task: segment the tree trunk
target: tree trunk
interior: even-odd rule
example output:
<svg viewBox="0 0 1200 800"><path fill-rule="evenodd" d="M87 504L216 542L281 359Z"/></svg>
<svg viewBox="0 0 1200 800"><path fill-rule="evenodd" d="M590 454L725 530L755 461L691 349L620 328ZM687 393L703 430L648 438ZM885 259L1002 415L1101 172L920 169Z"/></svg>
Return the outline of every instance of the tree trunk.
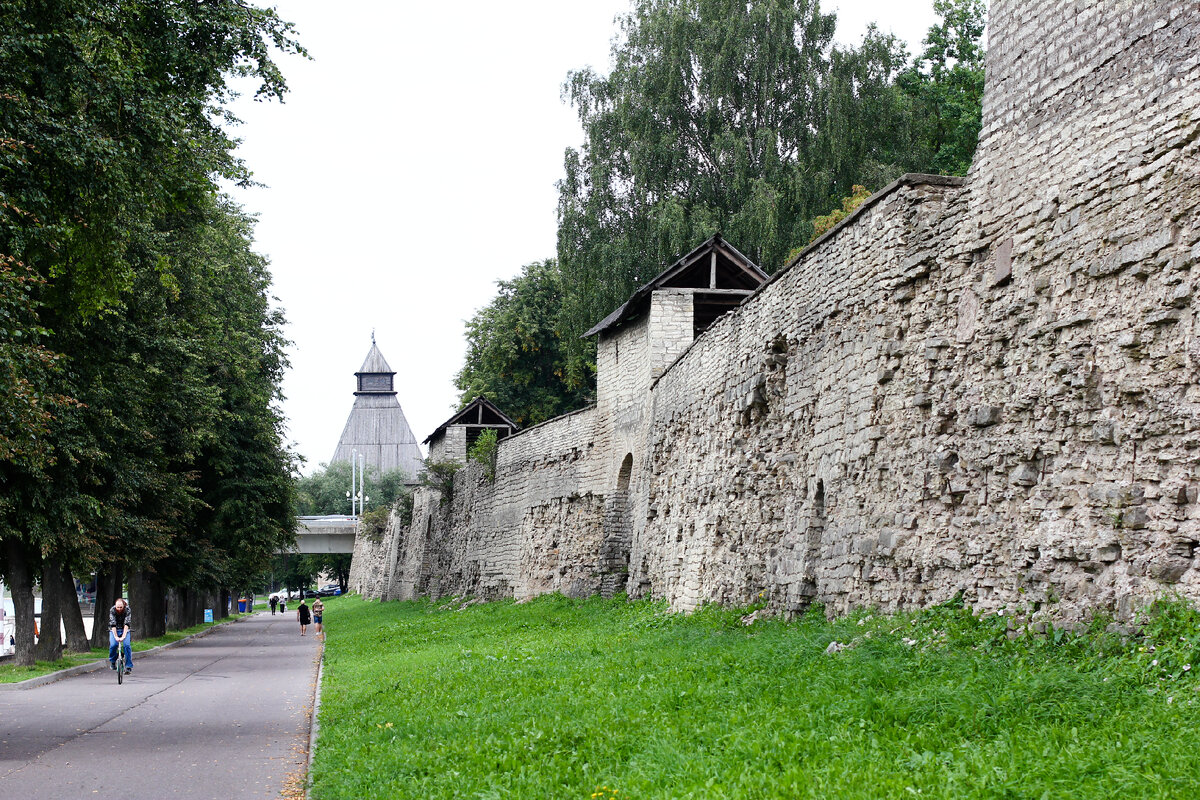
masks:
<svg viewBox="0 0 1200 800"><path fill-rule="evenodd" d="M203 622L203 612L205 597L205 593L199 590L193 588L188 590L187 595L188 598L187 609L186 627L191 627Z"/></svg>
<svg viewBox="0 0 1200 800"><path fill-rule="evenodd" d="M130 575L130 606L134 613L134 618L137 629L136 634L138 639L155 638L164 635L166 629L165 620L165 598L161 580L157 574L148 570L137 570Z"/></svg>
<svg viewBox="0 0 1200 800"><path fill-rule="evenodd" d="M32 666L36 661L34 639L34 604L32 579L24 546L14 538L3 540L7 577L14 606L14 634L16 649L14 663L19 666Z"/></svg>
<svg viewBox="0 0 1200 800"><path fill-rule="evenodd" d="M97 581L96 602L93 615L93 630L91 639L93 647L105 648L109 647L108 614L110 609L119 595L123 582L123 570L122 565L114 563L109 565L102 571L97 573Z"/></svg>
<svg viewBox="0 0 1200 800"><path fill-rule="evenodd" d="M223 588L219 591L218 609L216 618L223 619L229 617L229 608L232 595L229 589Z"/></svg>
<svg viewBox="0 0 1200 800"><path fill-rule="evenodd" d="M41 586L42 590L42 613L40 623L40 635L36 651L38 660L52 662L61 660L63 652L61 629L61 619L62 571L60 563L54 559L47 559L43 565Z"/></svg>
<svg viewBox="0 0 1200 800"><path fill-rule="evenodd" d="M62 617L66 632L66 645L69 652L76 653L88 653L91 646L88 638L73 579L69 571L62 571Z"/></svg>
<svg viewBox="0 0 1200 800"><path fill-rule="evenodd" d="M187 589L173 587L168 590L167 601L167 630L181 630L189 626L186 620Z"/></svg>

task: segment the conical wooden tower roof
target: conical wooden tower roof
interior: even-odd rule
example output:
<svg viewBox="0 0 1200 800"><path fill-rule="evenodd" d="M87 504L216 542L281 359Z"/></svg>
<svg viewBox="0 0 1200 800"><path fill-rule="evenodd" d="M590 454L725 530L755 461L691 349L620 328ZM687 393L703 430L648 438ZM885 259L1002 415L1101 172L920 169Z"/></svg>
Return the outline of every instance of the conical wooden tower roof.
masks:
<svg viewBox="0 0 1200 800"><path fill-rule="evenodd" d="M394 383L395 374L377 346L372 335L371 348L356 376L355 401L336 449L330 463L351 461L352 455L356 452L365 456L365 463L374 467L382 473L399 468L404 470L410 482L415 482L423 464L421 451L397 398Z"/></svg>

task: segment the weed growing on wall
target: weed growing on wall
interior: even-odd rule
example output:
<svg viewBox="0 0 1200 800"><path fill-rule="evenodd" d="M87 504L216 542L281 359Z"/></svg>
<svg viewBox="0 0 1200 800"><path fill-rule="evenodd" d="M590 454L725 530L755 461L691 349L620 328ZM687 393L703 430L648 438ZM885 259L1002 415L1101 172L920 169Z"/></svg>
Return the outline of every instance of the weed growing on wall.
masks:
<svg viewBox="0 0 1200 800"><path fill-rule="evenodd" d="M486 429L479 436L468 452L468 458L482 465L486 476L489 481L495 481L496 458L499 440L497 431L493 429Z"/></svg>
<svg viewBox="0 0 1200 800"><path fill-rule="evenodd" d="M438 462L426 461L424 470L420 476L421 485L438 490L441 495L440 504L445 505L451 502L453 495L454 477L463 465L455 461L444 461Z"/></svg>
<svg viewBox="0 0 1200 800"><path fill-rule="evenodd" d="M381 542L387 527L390 512L390 508L378 508L361 514L360 524L361 529L369 541L377 544Z"/></svg>

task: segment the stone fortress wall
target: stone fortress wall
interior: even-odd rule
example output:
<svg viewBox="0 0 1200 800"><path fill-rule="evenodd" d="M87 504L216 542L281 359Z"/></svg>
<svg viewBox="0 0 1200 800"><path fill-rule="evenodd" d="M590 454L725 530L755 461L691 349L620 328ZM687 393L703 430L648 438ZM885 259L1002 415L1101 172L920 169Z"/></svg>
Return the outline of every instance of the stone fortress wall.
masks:
<svg viewBox="0 0 1200 800"><path fill-rule="evenodd" d="M1049 603L1056 617L1075 619L1098 607L1122 613L1168 589L1200 599L1198 465L1200 458L1200 353L1193 298L1200 243L1200 5L1196 0L992 0L983 132L969 179L907 176L876 195L751 297L692 342L690 295L658 291L641 320L599 340L597 405L503 440L493 483L474 465L460 472L449 500L422 489L411 526L394 519L383 541L355 560L354 587L374 597L459 594L489 597L626 591L668 599L679 610L706 602L747 603L761 595L778 611L795 612L818 599L836 612L868 604L891 610L943 601L959 592L977 608Z"/></svg>

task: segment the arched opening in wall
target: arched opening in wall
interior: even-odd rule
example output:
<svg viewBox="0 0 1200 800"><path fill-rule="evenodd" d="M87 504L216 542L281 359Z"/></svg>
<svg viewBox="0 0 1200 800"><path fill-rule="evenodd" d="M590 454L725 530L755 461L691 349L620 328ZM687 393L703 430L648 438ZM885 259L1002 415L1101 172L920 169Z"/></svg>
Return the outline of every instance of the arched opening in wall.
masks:
<svg viewBox="0 0 1200 800"><path fill-rule="evenodd" d="M616 490L619 493L628 493L632 470L633 460L633 455L630 453L625 456L619 469Z"/></svg>
<svg viewBox="0 0 1200 800"><path fill-rule="evenodd" d="M632 526L629 493L634 457L628 452L620 465L614 490L606 497L603 525L603 539L600 555L600 591L603 596L610 597L626 589L629 573L632 537Z"/></svg>

